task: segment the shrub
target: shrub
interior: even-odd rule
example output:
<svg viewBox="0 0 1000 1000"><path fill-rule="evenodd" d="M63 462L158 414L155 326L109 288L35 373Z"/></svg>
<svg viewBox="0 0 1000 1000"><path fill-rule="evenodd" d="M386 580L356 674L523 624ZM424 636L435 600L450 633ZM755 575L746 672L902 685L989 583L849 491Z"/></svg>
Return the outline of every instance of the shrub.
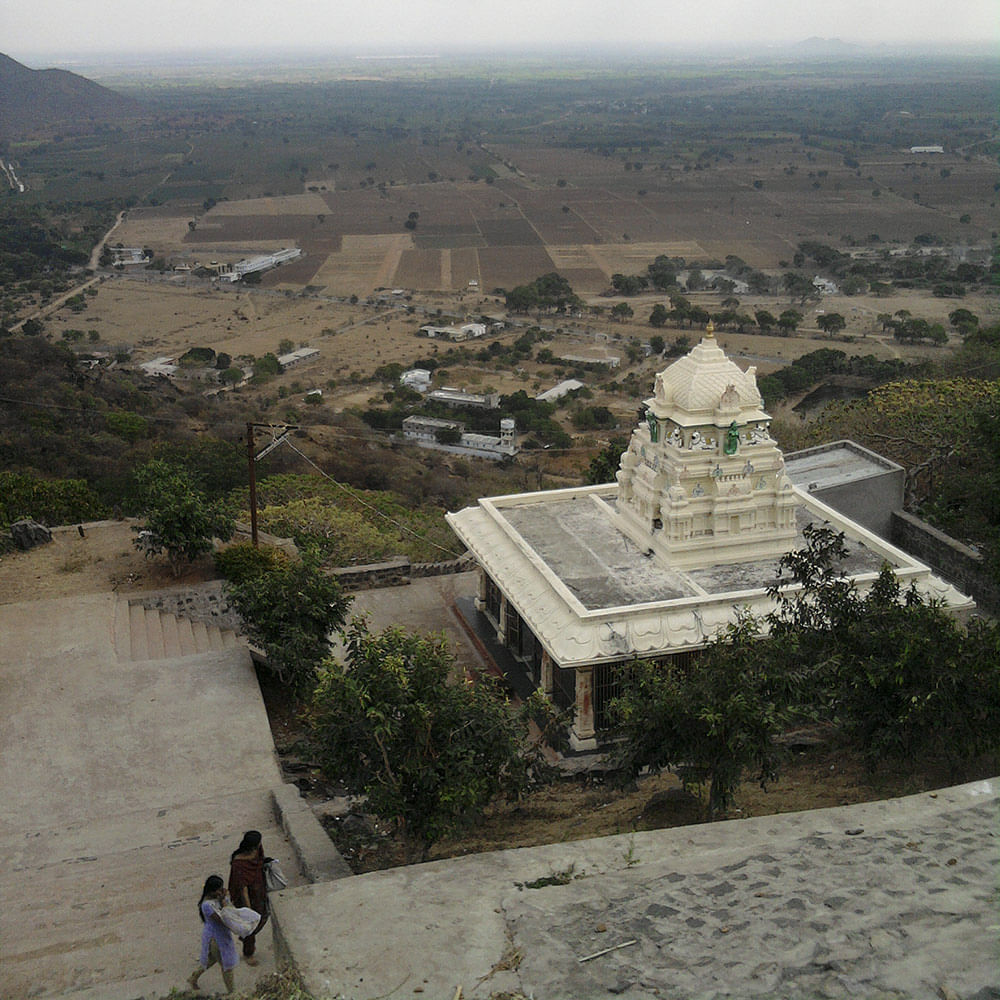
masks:
<svg viewBox="0 0 1000 1000"><path fill-rule="evenodd" d="M287 564L290 559L285 552L272 546L255 546L250 542L240 542L214 553L215 568L228 580L234 583L241 583L267 572L273 571Z"/></svg>

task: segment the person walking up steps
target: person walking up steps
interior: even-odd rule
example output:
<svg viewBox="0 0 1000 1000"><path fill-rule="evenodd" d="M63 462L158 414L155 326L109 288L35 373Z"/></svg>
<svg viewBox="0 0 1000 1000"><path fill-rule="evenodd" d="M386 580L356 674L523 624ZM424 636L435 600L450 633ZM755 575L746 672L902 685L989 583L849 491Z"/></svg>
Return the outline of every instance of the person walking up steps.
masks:
<svg viewBox="0 0 1000 1000"><path fill-rule="evenodd" d="M257 933L262 929L268 918L269 912L264 869L265 859L260 831L251 830L244 833L241 843L232 854L228 889L234 905L238 907L249 907L261 914L261 919L253 933L243 938L243 956L248 965L257 966L255 954Z"/></svg>
<svg viewBox="0 0 1000 1000"><path fill-rule="evenodd" d="M224 984L228 993L234 993L234 981L233 970L240 960L232 934L222 920L221 911L226 895L226 888L221 876L213 875L206 880L198 907L199 916L203 924L201 943L200 965L187 980L192 990L199 990L199 978L208 968L217 963L221 965Z"/></svg>

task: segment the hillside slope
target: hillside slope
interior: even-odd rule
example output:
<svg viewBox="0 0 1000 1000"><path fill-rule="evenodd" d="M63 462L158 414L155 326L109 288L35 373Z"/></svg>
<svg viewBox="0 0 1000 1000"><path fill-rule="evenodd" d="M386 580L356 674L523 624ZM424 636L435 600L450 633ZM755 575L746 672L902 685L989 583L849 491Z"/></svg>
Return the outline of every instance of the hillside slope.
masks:
<svg viewBox="0 0 1000 1000"><path fill-rule="evenodd" d="M77 74L59 69L32 70L0 52L0 118L6 139L41 131L66 123L106 121L134 115L141 108L138 103Z"/></svg>

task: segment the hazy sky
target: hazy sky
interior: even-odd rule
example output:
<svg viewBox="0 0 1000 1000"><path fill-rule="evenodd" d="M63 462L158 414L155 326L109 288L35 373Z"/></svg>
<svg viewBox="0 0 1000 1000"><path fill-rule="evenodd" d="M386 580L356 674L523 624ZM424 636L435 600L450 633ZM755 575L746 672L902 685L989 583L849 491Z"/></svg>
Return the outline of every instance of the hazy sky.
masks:
<svg viewBox="0 0 1000 1000"><path fill-rule="evenodd" d="M667 47L792 42L815 36L866 44L889 42L922 45L1000 42L1000 4L995 0L720 0L705 4L686 0L634 0L624 3L605 0L496 0L492 3L449 0L145 0L0 0L0 51L15 58L50 53L144 52L241 48L372 48L425 53L439 49L555 45L662 45Z"/></svg>

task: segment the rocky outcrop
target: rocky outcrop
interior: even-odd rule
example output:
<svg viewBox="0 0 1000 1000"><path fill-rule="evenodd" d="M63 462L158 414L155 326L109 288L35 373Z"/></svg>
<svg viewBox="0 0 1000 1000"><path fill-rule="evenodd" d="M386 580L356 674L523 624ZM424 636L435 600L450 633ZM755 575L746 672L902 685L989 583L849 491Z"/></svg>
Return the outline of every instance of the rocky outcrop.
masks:
<svg viewBox="0 0 1000 1000"><path fill-rule="evenodd" d="M28 550L39 545L48 543L52 541L52 533L47 527L31 519L23 519L13 523L10 528L11 537L15 545L22 550Z"/></svg>

